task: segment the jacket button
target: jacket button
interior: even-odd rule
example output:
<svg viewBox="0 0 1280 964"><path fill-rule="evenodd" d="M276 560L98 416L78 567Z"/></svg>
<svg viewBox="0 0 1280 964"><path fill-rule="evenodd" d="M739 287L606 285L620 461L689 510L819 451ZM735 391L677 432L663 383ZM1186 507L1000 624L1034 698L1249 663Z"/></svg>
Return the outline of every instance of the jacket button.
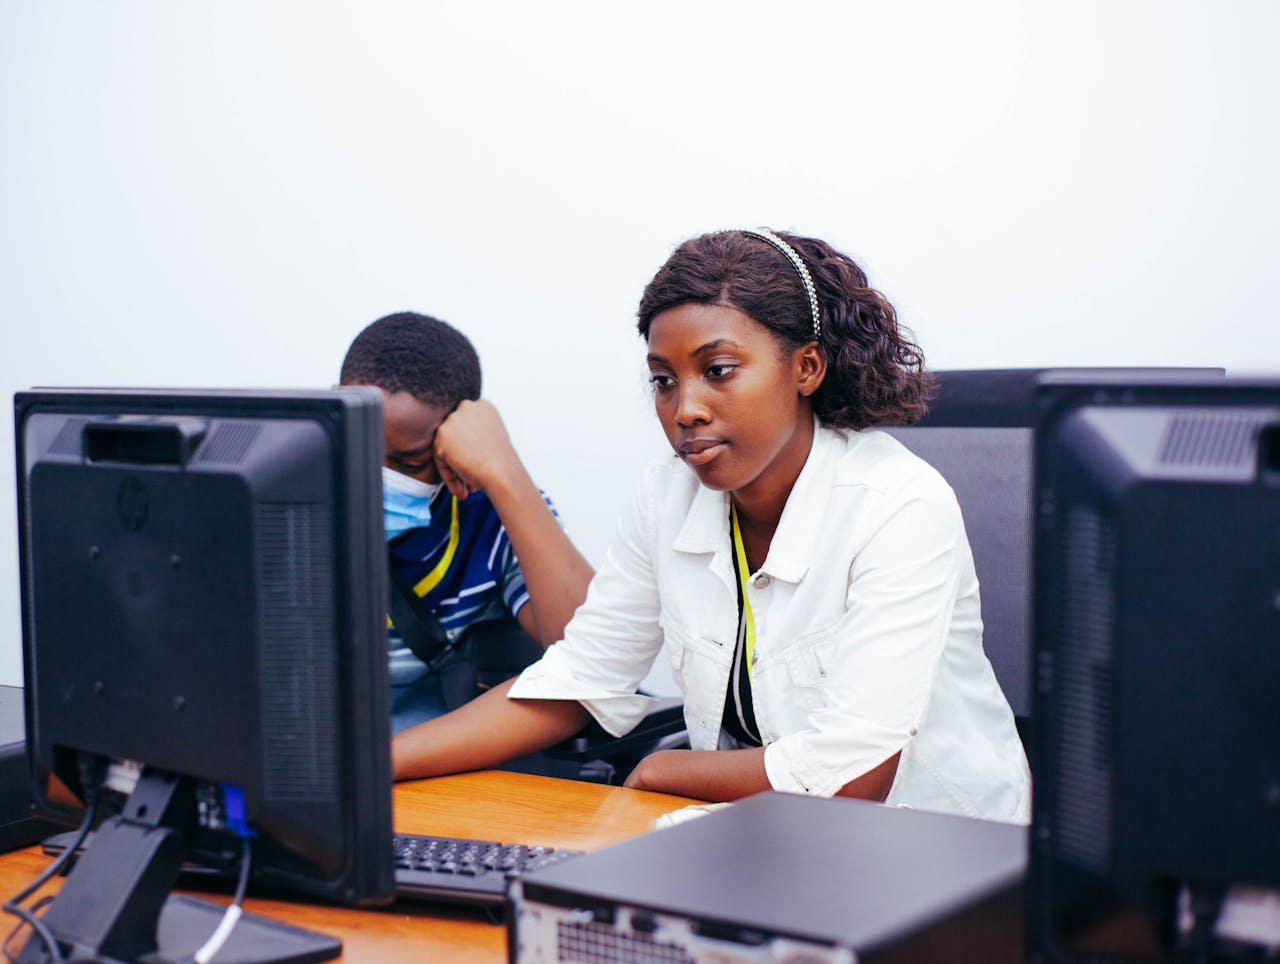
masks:
<svg viewBox="0 0 1280 964"><path fill-rule="evenodd" d="M771 577L767 574L763 574L756 577L755 584L756 588L761 589L767 589L770 585L772 581Z"/></svg>

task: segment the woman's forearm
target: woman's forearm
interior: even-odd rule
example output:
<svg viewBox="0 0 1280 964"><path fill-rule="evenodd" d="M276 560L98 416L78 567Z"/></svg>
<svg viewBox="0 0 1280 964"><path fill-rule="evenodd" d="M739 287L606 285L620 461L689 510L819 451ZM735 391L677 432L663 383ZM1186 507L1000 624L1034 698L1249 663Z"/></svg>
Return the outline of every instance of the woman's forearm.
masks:
<svg viewBox="0 0 1280 964"><path fill-rule="evenodd" d="M507 694L515 680L508 680L474 700L445 715L396 734L392 741L392 767L394 780L403 780L487 768L548 747L576 733L590 719L587 712L577 701L508 699Z"/></svg>
<svg viewBox="0 0 1280 964"><path fill-rule="evenodd" d="M625 783L629 787L659 791L718 802L729 801L771 789L764 763L764 748L701 751L681 750L660 751L644 757ZM900 750L878 766L848 782L836 795L880 802L884 800L892 786L900 756Z"/></svg>
<svg viewBox="0 0 1280 964"><path fill-rule="evenodd" d="M628 787L653 790L717 802L735 800L770 788L764 765L764 749L753 749L696 751L692 750L671 750L659 751L644 757L626 781Z"/></svg>

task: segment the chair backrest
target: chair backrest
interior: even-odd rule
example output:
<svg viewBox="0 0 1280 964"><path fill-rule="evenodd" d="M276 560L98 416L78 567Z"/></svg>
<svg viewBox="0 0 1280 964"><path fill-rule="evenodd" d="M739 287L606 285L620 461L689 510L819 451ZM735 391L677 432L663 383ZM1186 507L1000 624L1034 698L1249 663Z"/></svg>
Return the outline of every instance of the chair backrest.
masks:
<svg viewBox="0 0 1280 964"><path fill-rule="evenodd" d="M1027 718L1031 701L1031 572L1033 523L1032 475L1035 414L1034 389L1040 377L1048 373L1125 375L1222 375L1223 369L1075 368L1043 369L954 370L937 372L938 392L925 419L909 427L886 427L887 431L936 468L952 486L962 510L980 584L985 650L1016 717Z"/></svg>
<svg viewBox="0 0 1280 964"><path fill-rule="evenodd" d="M1030 627L1032 411L1032 390L1040 370L1002 371L937 371L938 393L927 417L913 426L885 429L944 476L955 492L962 511L980 585L984 631L984 647L1015 716L1026 717L1030 706Z"/></svg>

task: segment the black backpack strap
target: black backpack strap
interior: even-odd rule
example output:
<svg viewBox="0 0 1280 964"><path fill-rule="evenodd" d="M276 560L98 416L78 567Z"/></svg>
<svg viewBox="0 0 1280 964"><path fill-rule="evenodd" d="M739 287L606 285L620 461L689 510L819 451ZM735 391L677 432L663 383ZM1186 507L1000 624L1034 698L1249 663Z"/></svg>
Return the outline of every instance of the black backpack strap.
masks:
<svg viewBox="0 0 1280 964"><path fill-rule="evenodd" d="M446 708L453 709L520 673L523 669L542 655L542 649L519 625L515 618L508 615L504 618L473 623L462 634L453 652L454 657L442 663L440 669L443 694Z"/></svg>
<svg viewBox="0 0 1280 964"><path fill-rule="evenodd" d="M445 703L448 709L453 709L517 674L542 655L542 648L523 630L512 616L470 624L454 642L450 640L441 622L403 576L394 559L388 557L389 591L388 612L401 637L414 655L440 674Z"/></svg>
<svg viewBox="0 0 1280 964"><path fill-rule="evenodd" d="M428 665L448 649L450 642L447 634L441 622L405 580L395 561L389 558L388 563L390 589L388 604L389 615L404 642L417 658Z"/></svg>

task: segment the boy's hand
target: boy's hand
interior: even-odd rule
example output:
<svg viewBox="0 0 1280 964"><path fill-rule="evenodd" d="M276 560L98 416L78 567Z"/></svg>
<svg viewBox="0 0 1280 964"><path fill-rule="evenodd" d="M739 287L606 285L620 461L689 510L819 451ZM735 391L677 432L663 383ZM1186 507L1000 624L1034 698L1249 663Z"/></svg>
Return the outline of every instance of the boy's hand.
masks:
<svg viewBox="0 0 1280 964"><path fill-rule="evenodd" d="M462 500L477 491L484 491L505 528L528 590L528 601L515 615L522 628L545 648L563 637L565 625L584 599L593 570L573 546L544 497L530 477L513 446L499 413L490 402L482 400L462 402L439 426L434 437L434 461L440 477L455 498Z"/></svg>
<svg viewBox="0 0 1280 964"><path fill-rule="evenodd" d="M485 490L494 482L523 469L497 409L486 399L464 400L440 425L434 439L434 458L443 481L456 498L463 499L475 491Z"/></svg>

